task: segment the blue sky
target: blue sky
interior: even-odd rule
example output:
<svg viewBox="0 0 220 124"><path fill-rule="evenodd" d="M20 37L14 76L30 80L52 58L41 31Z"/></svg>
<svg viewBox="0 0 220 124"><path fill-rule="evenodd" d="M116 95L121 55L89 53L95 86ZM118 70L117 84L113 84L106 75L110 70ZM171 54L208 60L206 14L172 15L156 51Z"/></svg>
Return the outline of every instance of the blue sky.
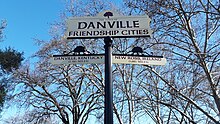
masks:
<svg viewBox="0 0 220 124"><path fill-rule="evenodd" d="M6 20L7 22L7 26L4 31L4 36L3 42L0 42L0 49L3 49L10 46L20 52L24 52L24 55L26 59L35 53L38 49L37 45L35 45L35 41L32 39L36 38L39 39L46 40L50 39L49 33L48 33L50 29L50 24L60 19L59 15L63 11L65 7L65 3L64 0L0 0L0 21L2 20ZM14 115L16 112L16 107L11 107L8 111L4 110L1 114L5 118L9 117L10 115ZM0 124L4 123L0 119Z"/></svg>
<svg viewBox="0 0 220 124"><path fill-rule="evenodd" d="M24 52L25 58L29 57L35 52L36 52L38 48L35 44L34 38L45 40L47 40L50 38L49 35L50 24L54 22L55 21L59 20L59 16L62 11L64 10L65 6L64 0L0 0L0 20L6 20L7 22L7 26L4 32L5 37L3 42L0 42L0 48L11 47L21 52Z"/></svg>

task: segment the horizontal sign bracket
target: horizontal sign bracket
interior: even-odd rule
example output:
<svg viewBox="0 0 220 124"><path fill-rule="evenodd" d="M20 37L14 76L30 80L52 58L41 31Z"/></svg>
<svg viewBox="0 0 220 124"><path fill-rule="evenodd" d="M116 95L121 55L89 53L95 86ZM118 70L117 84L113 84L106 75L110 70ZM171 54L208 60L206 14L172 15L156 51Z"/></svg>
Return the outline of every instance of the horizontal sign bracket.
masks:
<svg viewBox="0 0 220 124"><path fill-rule="evenodd" d="M140 57L150 57L163 58L163 56L148 55L142 55L128 54L111 54L114 56L127 56ZM61 57L74 56L104 56L104 52L103 54L82 54L68 55L63 54L65 55L53 55L53 57Z"/></svg>

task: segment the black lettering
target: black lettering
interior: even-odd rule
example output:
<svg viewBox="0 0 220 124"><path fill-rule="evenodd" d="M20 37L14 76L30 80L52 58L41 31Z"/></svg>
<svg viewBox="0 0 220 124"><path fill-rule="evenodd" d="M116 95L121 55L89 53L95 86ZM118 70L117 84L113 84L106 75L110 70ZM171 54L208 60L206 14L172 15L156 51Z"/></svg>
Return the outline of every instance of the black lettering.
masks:
<svg viewBox="0 0 220 124"><path fill-rule="evenodd" d="M143 63L144 61L139 60L138 63Z"/></svg>
<svg viewBox="0 0 220 124"><path fill-rule="evenodd" d="M80 32L82 33L81 36L86 36L86 32L84 31Z"/></svg>
<svg viewBox="0 0 220 124"><path fill-rule="evenodd" d="M133 21L133 24L134 28L138 28L139 26L139 21Z"/></svg>
<svg viewBox="0 0 220 124"><path fill-rule="evenodd" d="M78 33L78 31L74 31L73 36L79 36Z"/></svg>
<svg viewBox="0 0 220 124"><path fill-rule="evenodd" d="M87 36L90 35L92 35L92 31L88 32L90 31L87 31Z"/></svg>
<svg viewBox="0 0 220 124"><path fill-rule="evenodd" d="M120 59L120 56L115 56L115 59Z"/></svg>
<svg viewBox="0 0 220 124"><path fill-rule="evenodd" d="M94 31L93 34L95 36L99 35L101 33L98 31Z"/></svg>
<svg viewBox="0 0 220 124"><path fill-rule="evenodd" d="M122 35L127 35L127 30L124 30L120 33L122 33Z"/></svg>
<svg viewBox="0 0 220 124"><path fill-rule="evenodd" d="M114 30L114 35L115 35L120 32L118 30Z"/></svg>
<svg viewBox="0 0 220 124"><path fill-rule="evenodd" d="M105 28L106 28L106 22L103 22L103 24L99 22L97 22L97 26L98 30L100 27Z"/></svg>
<svg viewBox="0 0 220 124"><path fill-rule="evenodd" d="M117 28L119 28L119 21L117 21Z"/></svg>
<svg viewBox="0 0 220 124"><path fill-rule="evenodd" d="M78 25L78 29L85 29L87 27L87 23L85 22L79 22Z"/></svg>
<svg viewBox="0 0 220 124"><path fill-rule="evenodd" d="M142 30L138 30L138 34L142 34Z"/></svg>
<svg viewBox="0 0 220 124"><path fill-rule="evenodd" d="M126 21L127 27L128 28L132 28L132 27L129 23L129 21Z"/></svg>
<svg viewBox="0 0 220 124"><path fill-rule="evenodd" d="M148 34L149 33L147 29L144 29L143 32L143 34Z"/></svg>
<svg viewBox="0 0 220 124"><path fill-rule="evenodd" d="M94 29L95 27L93 23L94 22L90 22L87 28L87 29L92 28Z"/></svg>
<svg viewBox="0 0 220 124"><path fill-rule="evenodd" d="M69 36L71 36L73 32L71 30L69 33Z"/></svg>
<svg viewBox="0 0 220 124"><path fill-rule="evenodd" d="M121 56L121 59L126 59L126 56Z"/></svg>
<svg viewBox="0 0 220 124"><path fill-rule="evenodd" d="M122 21L120 21L120 28L126 28L126 26L124 26Z"/></svg>
<svg viewBox="0 0 220 124"><path fill-rule="evenodd" d="M109 27L112 28L114 27L115 23L115 21L111 22L113 23L109 22L108 23Z"/></svg>

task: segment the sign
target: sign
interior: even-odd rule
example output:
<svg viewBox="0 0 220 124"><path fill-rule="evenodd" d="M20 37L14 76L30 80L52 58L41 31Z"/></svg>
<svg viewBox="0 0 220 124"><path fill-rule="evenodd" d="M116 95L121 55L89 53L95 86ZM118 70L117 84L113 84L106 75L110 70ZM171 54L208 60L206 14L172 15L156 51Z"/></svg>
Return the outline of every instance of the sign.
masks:
<svg viewBox="0 0 220 124"><path fill-rule="evenodd" d="M134 64L149 65L165 65L166 63L166 59L161 56L137 56L121 55L114 55L113 58L113 63L124 64Z"/></svg>
<svg viewBox="0 0 220 124"><path fill-rule="evenodd" d="M68 19L67 20L67 34L66 34L68 39L74 39L81 38L79 39L86 38L103 38L108 36L114 38L118 38L127 37L125 38L132 37L151 37L149 36L153 33L152 32L149 25L150 23L150 19L147 15L139 16L122 16L113 11L106 11L99 13L97 16L93 17L72 17Z"/></svg>
<svg viewBox="0 0 220 124"><path fill-rule="evenodd" d="M104 62L104 55L70 55L72 56L68 55L55 55L51 58L50 62L53 64L90 64L94 63L99 64L103 64Z"/></svg>
<svg viewBox="0 0 220 124"><path fill-rule="evenodd" d="M91 55L58 55L54 55L52 59L51 57L51 63L54 64L104 64L104 55L102 54L96 54ZM113 55L112 61L114 62L112 63L123 64L133 64L150 65L165 65L166 63L166 59L160 56L140 56L123 55L117 54L118 55Z"/></svg>

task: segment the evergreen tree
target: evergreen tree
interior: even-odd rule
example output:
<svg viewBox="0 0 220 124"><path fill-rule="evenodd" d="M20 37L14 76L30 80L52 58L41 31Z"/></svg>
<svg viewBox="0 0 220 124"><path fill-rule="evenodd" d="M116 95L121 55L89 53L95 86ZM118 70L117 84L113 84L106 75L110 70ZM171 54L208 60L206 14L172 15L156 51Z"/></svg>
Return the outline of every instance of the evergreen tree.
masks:
<svg viewBox="0 0 220 124"><path fill-rule="evenodd" d="M17 69L21 63L21 62L24 58L23 57L23 53L17 51L9 47L4 50L1 50L0 48L0 111L2 110L4 103L6 99L7 88L8 84L8 78L6 78L11 72L12 74L13 69ZM3 36L3 29L5 28L6 24L5 20L4 22L3 20L0 26L0 41L2 40Z"/></svg>

